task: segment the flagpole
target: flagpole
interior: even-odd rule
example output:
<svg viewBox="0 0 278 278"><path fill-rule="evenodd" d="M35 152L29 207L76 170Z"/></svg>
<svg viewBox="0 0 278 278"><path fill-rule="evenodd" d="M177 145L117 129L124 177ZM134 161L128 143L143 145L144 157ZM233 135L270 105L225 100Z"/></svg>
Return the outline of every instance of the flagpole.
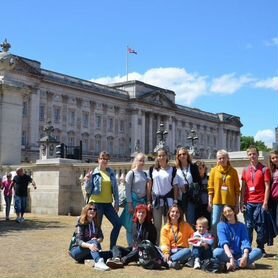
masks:
<svg viewBox="0 0 278 278"><path fill-rule="evenodd" d="M128 47L127 45L126 52L126 81L128 81Z"/></svg>

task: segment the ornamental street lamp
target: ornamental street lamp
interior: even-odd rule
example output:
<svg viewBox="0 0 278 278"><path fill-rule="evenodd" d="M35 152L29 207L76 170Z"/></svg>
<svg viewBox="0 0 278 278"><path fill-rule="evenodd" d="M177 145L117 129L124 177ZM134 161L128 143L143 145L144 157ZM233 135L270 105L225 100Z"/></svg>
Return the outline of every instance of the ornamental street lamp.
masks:
<svg viewBox="0 0 278 278"><path fill-rule="evenodd" d="M192 157L197 156L198 156L196 148L194 145L194 142L198 140L199 139L197 135L195 130L192 129L191 131L191 135L187 137L187 140L191 140L191 145L189 150L189 154L190 153Z"/></svg>
<svg viewBox="0 0 278 278"><path fill-rule="evenodd" d="M158 149L163 148L167 150L168 150L168 146L166 146L166 140L168 132L164 127L164 125L161 121L159 128L156 133L158 138L158 143L154 149L154 152L157 152Z"/></svg>

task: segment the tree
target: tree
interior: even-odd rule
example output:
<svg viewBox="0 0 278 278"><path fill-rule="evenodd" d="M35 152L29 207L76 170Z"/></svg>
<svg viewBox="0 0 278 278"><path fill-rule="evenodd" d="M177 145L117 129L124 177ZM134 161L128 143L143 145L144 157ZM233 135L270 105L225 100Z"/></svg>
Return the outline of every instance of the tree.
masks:
<svg viewBox="0 0 278 278"><path fill-rule="evenodd" d="M270 149L265 145L263 141L255 141L253 136L241 136L240 141L240 150L242 151L247 150L247 148L251 145L252 145L256 146L259 150L260 151L268 152Z"/></svg>

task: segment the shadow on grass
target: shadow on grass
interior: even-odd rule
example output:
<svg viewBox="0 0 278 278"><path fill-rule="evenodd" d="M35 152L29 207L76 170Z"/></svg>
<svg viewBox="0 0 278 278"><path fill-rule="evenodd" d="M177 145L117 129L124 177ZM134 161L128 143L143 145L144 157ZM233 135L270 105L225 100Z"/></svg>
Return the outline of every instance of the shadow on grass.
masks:
<svg viewBox="0 0 278 278"><path fill-rule="evenodd" d="M274 268L270 265L258 263L256 263L256 269L266 270L270 270Z"/></svg>
<svg viewBox="0 0 278 278"><path fill-rule="evenodd" d="M18 223L14 220L6 221L0 221L0 237L5 235L9 233L9 234L13 232L17 232L29 230L40 230L56 228L63 228L66 226L65 225L58 221L44 221L36 219L27 219L22 223Z"/></svg>

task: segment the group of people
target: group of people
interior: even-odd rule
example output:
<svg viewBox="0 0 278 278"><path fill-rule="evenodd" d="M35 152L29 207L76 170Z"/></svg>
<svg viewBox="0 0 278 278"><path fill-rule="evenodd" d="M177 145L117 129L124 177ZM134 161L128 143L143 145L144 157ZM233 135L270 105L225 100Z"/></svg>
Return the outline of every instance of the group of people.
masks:
<svg viewBox="0 0 278 278"><path fill-rule="evenodd" d="M139 257L138 246L145 239L160 247L162 258L170 268L179 269L191 258L194 262L193 267L199 270L203 260L213 258L222 263L226 264L228 270L232 271L238 268L254 268L254 262L262 257L265 253L264 245L267 241L265 227L266 219L271 218L273 223L272 240L276 236L277 214L278 186L278 151L270 152L269 167L264 166L258 161L259 153L256 147L250 146L247 151L250 163L243 171L240 185L238 174L235 168L231 165L227 151L221 149L217 153L217 165L212 168L208 177L205 163L201 160L193 163L189 151L184 147L177 149L175 166L170 165L167 151L162 148L157 151L157 156L153 165L147 173L144 169L145 163L145 154L139 153L135 156L131 169L126 176L126 202L122 214L118 217L119 205L119 195L116 177L114 172L108 165L111 156L106 152L101 152L98 159L98 167L86 175L85 179L86 189L90 196L87 205L83 208L77 224L76 241L70 251L70 255L79 263L89 258L94 259L95 268L103 271L116 268L120 268L131 262L137 262ZM102 252L100 243L103 239L101 228L102 221L104 214L113 226L110 237L110 252ZM116 245L121 226L126 228L127 247ZM257 248L252 248L253 228L257 233ZM244 213L245 224L238 221L237 215L240 210ZM267 231L270 238L271 231Z"/></svg>
<svg viewBox="0 0 278 278"><path fill-rule="evenodd" d="M27 205L28 187L29 184L32 184L34 189L37 189L36 184L32 177L24 172L23 168L20 167L16 169L16 174L13 178L11 173L7 173L5 179L0 177L0 187L3 191L6 206L5 213L6 221L10 221L10 212L12 199L14 195L14 206L16 214L16 222L21 223L25 221L24 216L26 209Z"/></svg>

